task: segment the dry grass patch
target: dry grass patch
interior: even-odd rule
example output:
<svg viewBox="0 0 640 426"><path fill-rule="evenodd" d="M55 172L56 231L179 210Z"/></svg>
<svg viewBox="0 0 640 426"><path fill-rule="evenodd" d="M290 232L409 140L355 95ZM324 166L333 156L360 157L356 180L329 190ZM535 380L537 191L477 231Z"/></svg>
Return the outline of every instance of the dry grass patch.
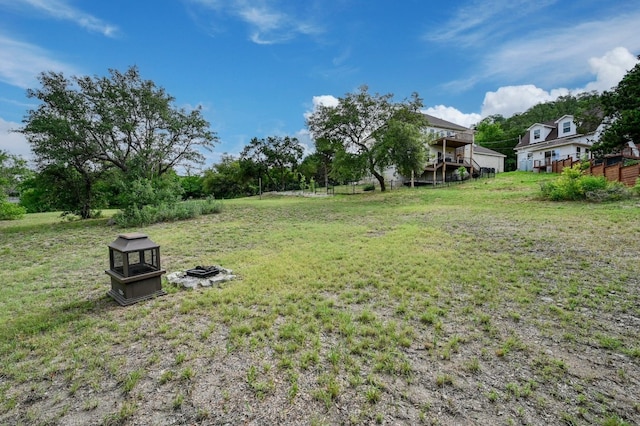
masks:
<svg viewBox="0 0 640 426"><path fill-rule="evenodd" d="M640 366L638 330L640 319L638 200L608 204L553 203L537 199L541 175L508 173L497 178L438 189L423 188L319 198L279 198L227 200L222 213L177 223L156 224L139 230L161 245L162 265L170 272L214 263L232 269L240 277L217 288L187 291L165 285L168 295L122 309L108 297L107 246L123 230L108 227L105 220L61 224L51 215L1 225L0 250L5 267L0 272L3 294L0 306L0 423L119 424L147 422L155 424L234 423L272 424L471 423L587 424L640 423Z"/></svg>

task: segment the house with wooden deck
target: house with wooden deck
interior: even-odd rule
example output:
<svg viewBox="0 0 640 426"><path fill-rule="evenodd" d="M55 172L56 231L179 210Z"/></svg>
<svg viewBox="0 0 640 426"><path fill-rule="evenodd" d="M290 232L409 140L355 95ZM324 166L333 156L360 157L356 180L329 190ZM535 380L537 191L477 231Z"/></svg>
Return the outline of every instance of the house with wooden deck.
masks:
<svg viewBox="0 0 640 426"><path fill-rule="evenodd" d="M535 123L530 126L514 148L517 153L517 166L520 171L551 172L553 162L570 159L577 161L584 158L591 158L590 150L593 144L597 140L602 129L600 125L595 131L580 133L572 115L564 115L556 120L543 123Z"/></svg>
<svg viewBox="0 0 640 426"><path fill-rule="evenodd" d="M385 179L392 182L398 182L408 185L412 182L417 185L436 184L460 180L459 167L464 167L466 171L465 176L471 176L476 177L503 172L506 155L497 152L474 144L474 130L424 113L428 123L424 131L429 135L429 144L427 148L428 159L421 174L412 176L400 176L394 168L389 168L385 173Z"/></svg>
<svg viewBox="0 0 640 426"><path fill-rule="evenodd" d="M465 175L476 177L486 174L500 173L504 171L505 155L489 149L474 144L474 130L430 115L425 114L428 121L426 131L431 137L432 142L428 146L429 158L422 174L416 178L419 182L424 183L434 184L460 180L460 168L463 167L466 171Z"/></svg>

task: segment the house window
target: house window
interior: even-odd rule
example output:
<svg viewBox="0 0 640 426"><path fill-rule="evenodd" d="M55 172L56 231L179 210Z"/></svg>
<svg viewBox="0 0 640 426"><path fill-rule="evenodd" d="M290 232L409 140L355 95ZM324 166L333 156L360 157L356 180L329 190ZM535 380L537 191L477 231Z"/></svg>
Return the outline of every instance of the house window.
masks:
<svg viewBox="0 0 640 426"><path fill-rule="evenodd" d="M578 159L578 161L581 157L581 147L576 147L576 159Z"/></svg>
<svg viewBox="0 0 640 426"><path fill-rule="evenodd" d="M544 152L545 160L545 165L550 165L552 162L557 160L558 155L557 151L553 150L551 151L546 151Z"/></svg>
<svg viewBox="0 0 640 426"><path fill-rule="evenodd" d="M571 129L571 125L570 121L565 121L567 122L563 122L563 134L565 133L569 133Z"/></svg>
<svg viewBox="0 0 640 426"><path fill-rule="evenodd" d="M535 129L533 133L534 137L534 140L536 140L540 139L540 129Z"/></svg>

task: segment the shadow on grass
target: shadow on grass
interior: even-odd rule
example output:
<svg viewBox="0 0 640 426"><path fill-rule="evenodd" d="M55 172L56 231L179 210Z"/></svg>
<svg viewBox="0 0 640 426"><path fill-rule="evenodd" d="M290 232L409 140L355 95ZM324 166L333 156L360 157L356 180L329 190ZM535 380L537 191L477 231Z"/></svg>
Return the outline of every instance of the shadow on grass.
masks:
<svg viewBox="0 0 640 426"><path fill-rule="evenodd" d="M101 217L101 218L81 220L66 221L61 219L47 223L22 221L18 220L19 221L4 222L0 223L0 228L4 234L10 234L33 231L34 232L41 232L45 225L49 231L59 232L81 228L104 227L108 226L109 217Z"/></svg>
<svg viewBox="0 0 640 426"><path fill-rule="evenodd" d="M45 334L53 331L72 322L79 323L88 314L95 314L101 312L108 311L119 307L114 301L105 294L95 299L75 301L61 305L54 306L47 309L31 312L9 321L8 321L0 327L0 344L4 346L29 337Z"/></svg>

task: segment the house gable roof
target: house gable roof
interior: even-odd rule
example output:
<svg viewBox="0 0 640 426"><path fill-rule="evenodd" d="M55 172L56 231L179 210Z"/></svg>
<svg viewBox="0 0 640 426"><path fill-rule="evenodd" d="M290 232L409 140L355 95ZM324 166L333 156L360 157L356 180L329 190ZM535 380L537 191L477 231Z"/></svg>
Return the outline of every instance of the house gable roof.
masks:
<svg viewBox="0 0 640 426"><path fill-rule="evenodd" d="M427 118L429 126L439 128L451 130L462 131L470 131L470 129L466 127L438 118L428 114L422 113Z"/></svg>
<svg viewBox="0 0 640 426"><path fill-rule="evenodd" d="M562 122L566 121L566 119L570 119L572 121L574 120L574 116L572 115L566 114L554 121L554 122L556 125Z"/></svg>
<svg viewBox="0 0 640 426"><path fill-rule="evenodd" d="M545 146L545 147L562 145L565 144L576 143L581 137L593 134L594 132L583 134L575 134L575 133L565 136L559 137L559 128L564 121L568 118L573 121L573 115L563 115L563 116L555 120L542 123L536 123L530 126L525 133L520 139L519 143L514 148L516 151L530 146L532 147ZM545 139L532 142L531 139L531 130L537 126L541 126L551 128L551 131Z"/></svg>
<svg viewBox="0 0 640 426"><path fill-rule="evenodd" d="M506 157L506 155L482 146L474 144L473 147L473 152L475 156L475 154L486 155L504 157Z"/></svg>
<svg viewBox="0 0 640 426"><path fill-rule="evenodd" d="M535 123L528 127L527 130L528 131L532 130L533 129L538 126L545 127L552 129L557 127L556 124L556 122L552 121L547 121L549 122L541 123Z"/></svg>

